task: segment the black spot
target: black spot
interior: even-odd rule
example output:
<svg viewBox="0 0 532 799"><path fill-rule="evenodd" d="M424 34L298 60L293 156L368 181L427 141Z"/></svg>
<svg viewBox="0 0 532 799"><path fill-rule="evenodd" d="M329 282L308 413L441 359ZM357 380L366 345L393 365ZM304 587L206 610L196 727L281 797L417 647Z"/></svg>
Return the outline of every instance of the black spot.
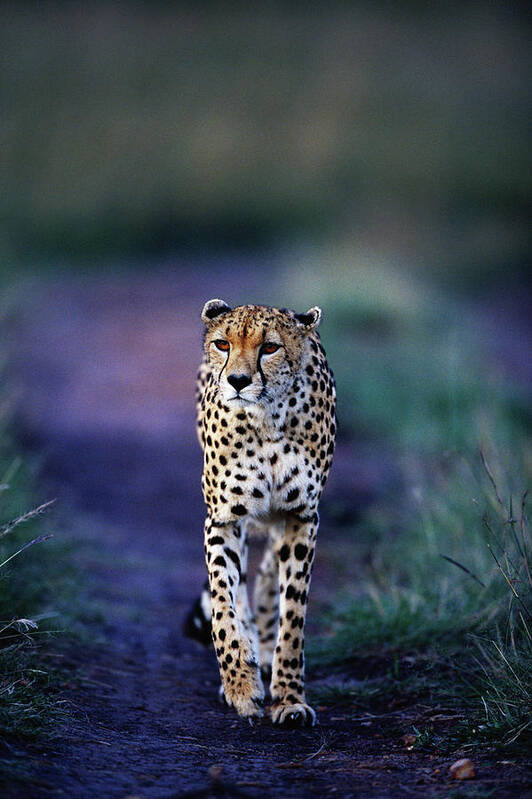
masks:
<svg viewBox="0 0 532 799"><path fill-rule="evenodd" d="M284 544L281 548L279 556L281 561L285 561L289 558L290 552L290 547L286 544ZM287 595L288 597L288 592Z"/></svg>
<svg viewBox="0 0 532 799"><path fill-rule="evenodd" d="M241 504L236 505L231 507L231 511L234 515L241 516L246 515L247 511L246 507Z"/></svg>
<svg viewBox="0 0 532 799"><path fill-rule="evenodd" d="M258 498L263 498L264 495L262 491L261 492L258 488L254 488L252 492L252 496Z"/></svg>
<svg viewBox="0 0 532 799"><path fill-rule="evenodd" d="M299 488L294 488L287 494L286 499L287 502L291 502L297 498L299 494Z"/></svg>
<svg viewBox="0 0 532 799"><path fill-rule="evenodd" d="M221 641L224 641L226 637L226 633L224 629L221 629L219 632L218 636Z"/></svg>
<svg viewBox="0 0 532 799"><path fill-rule="evenodd" d="M214 565L218 565L224 567L227 565L224 557L220 555L215 558L213 562Z"/></svg>
<svg viewBox="0 0 532 799"><path fill-rule="evenodd" d="M296 559L300 560L304 560L306 556L308 551L308 547L304 544L298 543L295 547L294 552Z"/></svg>
<svg viewBox="0 0 532 799"><path fill-rule="evenodd" d="M237 554L233 550L228 547L224 547L224 553L233 561L236 566L239 573L239 575L241 571L240 560Z"/></svg>
<svg viewBox="0 0 532 799"><path fill-rule="evenodd" d="M212 538L208 539L208 542L207 542L210 546L219 545L224 543L224 538L220 536L213 536Z"/></svg>

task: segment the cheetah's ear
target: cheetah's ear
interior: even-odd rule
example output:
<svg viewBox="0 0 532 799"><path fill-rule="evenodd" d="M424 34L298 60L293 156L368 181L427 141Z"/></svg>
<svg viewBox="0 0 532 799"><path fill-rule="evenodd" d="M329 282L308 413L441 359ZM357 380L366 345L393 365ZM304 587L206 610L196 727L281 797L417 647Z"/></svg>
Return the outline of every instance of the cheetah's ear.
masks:
<svg viewBox="0 0 532 799"><path fill-rule="evenodd" d="M309 332L313 330L319 325L322 315L322 310L316 306L311 308L303 314L293 314L296 321L305 328L305 330Z"/></svg>
<svg viewBox="0 0 532 799"><path fill-rule="evenodd" d="M230 306L221 299L212 299L205 303L201 316L205 324L209 324L215 318L220 315L231 311Z"/></svg>

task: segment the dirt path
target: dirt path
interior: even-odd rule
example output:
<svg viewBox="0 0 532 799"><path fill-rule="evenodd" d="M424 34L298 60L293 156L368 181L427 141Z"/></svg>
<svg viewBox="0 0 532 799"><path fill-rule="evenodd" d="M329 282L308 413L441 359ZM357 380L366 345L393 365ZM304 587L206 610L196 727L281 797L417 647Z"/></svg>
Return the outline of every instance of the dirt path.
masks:
<svg viewBox="0 0 532 799"><path fill-rule="evenodd" d="M203 579L202 527L203 509L199 486L200 454L194 438L193 382L200 349L198 312L204 299L219 295L223 283L227 298L259 300L262 280L237 267L231 272L182 273L156 272L149 277L136 273L88 279L57 280L25 286L25 312L13 328L11 344L17 377L22 390L20 422L28 440L47 453L45 475L70 513L62 534L75 536L81 544L81 563L93 599L100 603L103 621L91 624L94 640L66 651L65 661L79 669L79 679L64 692L73 713L48 748L41 745L28 750L33 774L30 797L141 797L147 799L193 796L262 797L338 796L345 797L419 797L447 795L452 787L448 775L449 756L406 750L399 738L413 720L436 715L439 708L418 706L409 713L388 708L380 714L349 715L337 709L319 708L319 726L310 730L277 730L265 722L252 728L216 701L218 678L213 652L201 649L181 635L182 620ZM341 445L327 496L349 498L354 512L394 473L391 465L371 448L356 460L347 446ZM325 507L310 610L311 632L313 612L328 601L332 588L341 588L326 554L333 546L346 544L341 531L332 529ZM478 755L479 779L459 791L496 789L496 796L525 796L524 775L518 768L497 764L497 755ZM20 796L16 785L3 785L3 796ZM308 693L326 676L312 671Z"/></svg>

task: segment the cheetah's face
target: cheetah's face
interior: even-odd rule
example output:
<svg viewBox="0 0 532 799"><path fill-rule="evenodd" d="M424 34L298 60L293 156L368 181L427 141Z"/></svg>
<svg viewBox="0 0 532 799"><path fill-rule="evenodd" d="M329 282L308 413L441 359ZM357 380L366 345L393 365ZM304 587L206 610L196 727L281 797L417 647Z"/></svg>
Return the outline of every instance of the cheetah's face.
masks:
<svg viewBox="0 0 532 799"><path fill-rule="evenodd" d="M202 316L207 326L205 341L206 354L219 387L223 403L231 407L241 407L255 404L265 406L282 400L298 373L306 337L320 323L321 311L317 308L310 309L306 314L298 315L290 311L254 306L242 306L232 310L222 300L212 300L205 305Z"/></svg>

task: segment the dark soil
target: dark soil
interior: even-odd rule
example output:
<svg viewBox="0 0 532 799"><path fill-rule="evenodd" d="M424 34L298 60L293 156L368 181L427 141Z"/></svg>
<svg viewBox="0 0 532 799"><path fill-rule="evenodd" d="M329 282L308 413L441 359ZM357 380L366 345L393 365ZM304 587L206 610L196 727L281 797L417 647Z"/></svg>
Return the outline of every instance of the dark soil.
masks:
<svg viewBox="0 0 532 799"><path fill-rule="evenodd" d="M0 778L2 796L56 797L263 797L337 796L342 797L418 797L454 795L524 797L531 786L524 766L498 751L474 750L477 777L465 784L450 780L449 765L465 753L408 749L401 735L433 726L443 729L457 720L421 698L364 712L347 705L323 707L317 702L319 725L312 729L276 729L265 720L253 728L217 701L218 677L214 654L182 636L182 622L204 579L202 532L203 509L199 486L201 461L194 434L193 383L200 352L199 311L204 300L218 296L259 301L261 281L239 267L230 272L159 271L149 276L135 272L103 278L56 280L24 286L24 313L12 328L12 358L22 395L19 423L23 440L45 454L43 478L60 498L64 520L57 534L76 539L83 594L99 608L100 618L88 622L83 642L70 645L67 639L45 656L71 674L58 697L67 702L68 714L46 741L11 747L14 766L23 765L27 782L19 783L12 774ZM309 634L320 634L319 613L349 580L349 570L336 574L334 552L341 546L349 553L348 524L395 475L389 455L370 444L352 449L346 441L341 443L324 503L309 621ZM333 680L360 679L375 668L386 671L390 663L368 664L351 663ZM327 678L309 662L309 700Z"/></svg>

